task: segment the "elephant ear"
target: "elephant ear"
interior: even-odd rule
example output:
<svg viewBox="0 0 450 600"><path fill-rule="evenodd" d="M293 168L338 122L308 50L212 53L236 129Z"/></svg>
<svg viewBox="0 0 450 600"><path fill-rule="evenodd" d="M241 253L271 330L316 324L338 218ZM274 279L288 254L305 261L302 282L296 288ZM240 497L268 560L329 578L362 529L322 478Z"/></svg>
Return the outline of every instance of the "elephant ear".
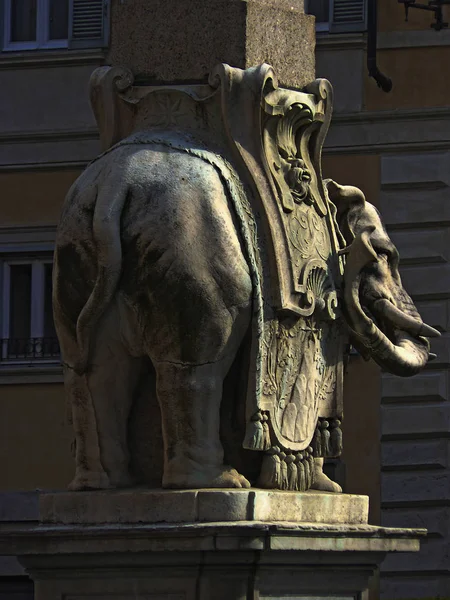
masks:
<svg viewBox="0 0 450 600"><path fill-rule="evenodd" d="M336 208L336 220L341 234L345 240L346 244L351 244L355 236L355 231L359 219L364 209L366 202L364 194L359 188L352 186L343 186L330 179L324 181L328 194L330 200Z"/></svg>

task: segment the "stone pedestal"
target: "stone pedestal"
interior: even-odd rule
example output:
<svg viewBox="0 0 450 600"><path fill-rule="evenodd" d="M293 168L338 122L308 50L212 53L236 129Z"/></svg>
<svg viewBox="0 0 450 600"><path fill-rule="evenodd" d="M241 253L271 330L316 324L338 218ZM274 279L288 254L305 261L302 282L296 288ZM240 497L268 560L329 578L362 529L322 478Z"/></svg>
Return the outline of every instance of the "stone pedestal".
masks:
<svg viewBox="0 0 450 600"><path fill-rule="evenodd" d="M111 27L111 42L107 59L109 65L126 65L137 76L156 83L183 83L206 82L209 74L219 62L244 69L266 62L275 68L281 85L301 88L315 79L315 61L314 57L315 37L314 17L304 14L303 0L114 0L112 4Z"/></svg>
<svg viewBox="0 0 450 600"><path fill-rule="evenodd" d="M386 528L367 525L368 498L363 496L334 495L317 492L268 492L259 490L135 491L46 494L41 497L41 523L31 526L0 528L0 554L17 554L35 583L36 600L280 600L285 598L291 600L366 600L369 579L388 552L417 551L424 531Z"/></svg>

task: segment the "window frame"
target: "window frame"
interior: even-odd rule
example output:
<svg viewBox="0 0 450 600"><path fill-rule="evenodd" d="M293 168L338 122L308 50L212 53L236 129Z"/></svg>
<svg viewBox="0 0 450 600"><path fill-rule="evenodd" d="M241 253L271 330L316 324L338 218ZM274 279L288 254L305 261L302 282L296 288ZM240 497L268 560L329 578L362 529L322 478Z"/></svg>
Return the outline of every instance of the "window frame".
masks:
<svg viewBox="0 0 450 600"><path fill-rule="evenodd" d="M316 32L321 33L329 33L331 28L332 14L332 7L333 5L332 0L328 0L329 6L329 17L328 21L316 21L315 26ZM306 0L305 11L309 11L311 1L314 2L314 0ZM312 13L307 13L310 14Z"/></svg>
<svg viewBox="0 0 450 600"><path fill-rule="evenodd" d="M1 312L1 335L0 358L0 366L22 365L30 363L44 365L60 364L60 355L45 357L34 356L15 358L8 356L8 344L10 340L10 324L11 314L10 305L11 283L11 265L31 265L30 333L30 339L45 339L45 265L53 264L53 256L46 252L41 255L37 254L33 256L25 255L20 256L8 255L0 258L2 307Z"/></svg>
<svg viewBox="0 0 450 600"><path fill-rule="evenodd" d="M328 0L329 4L329 18L328 22L316 22L316 32L320 33L337 34L342 33L346 34L351 33L360 33L367 30L367 19L368 1L372 0L360 0L363 6L364 16L364 20L360 22L338 23L333 20L334 16L335 0ZM315 0L306 0L305 11L309 11L309 4Z"/></svg>
<svg viewBox="0 0 450 600"><path fill-rule="evenodd" d="M66 39L53 40L49 40L49 6L50 0L37 0L36 21L36 40L32 41L14 42L10 40L11 30L11 3L15 0L3 0L3 40L2 51L7 52L29 50L38 50L67 49L69 45L69 21L68 24L68 33Z"/></svg>

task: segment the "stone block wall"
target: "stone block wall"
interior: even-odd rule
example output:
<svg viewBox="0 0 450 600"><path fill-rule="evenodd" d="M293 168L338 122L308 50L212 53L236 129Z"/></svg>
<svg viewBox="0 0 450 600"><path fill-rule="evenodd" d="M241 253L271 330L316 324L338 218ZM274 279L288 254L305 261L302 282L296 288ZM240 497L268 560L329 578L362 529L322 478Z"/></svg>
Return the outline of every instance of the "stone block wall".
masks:
<svg viewBox="0 0 450 600"><path fill-rule="evenodd" d="M449 400L450 322L450 151L391 154L382 156L380 206L390 234L400 251L402 280L419 308L424 319L442 332L442 337L433 342L432 349L438 356L422 374L405 380L388 375L382 376L382 443L381 447L382 485L381 489L382 523L388 526L427 527L429 534L418 554L390 556L382 566L382 590L385 598L444 598L450 595L450 408Z"/></svg>

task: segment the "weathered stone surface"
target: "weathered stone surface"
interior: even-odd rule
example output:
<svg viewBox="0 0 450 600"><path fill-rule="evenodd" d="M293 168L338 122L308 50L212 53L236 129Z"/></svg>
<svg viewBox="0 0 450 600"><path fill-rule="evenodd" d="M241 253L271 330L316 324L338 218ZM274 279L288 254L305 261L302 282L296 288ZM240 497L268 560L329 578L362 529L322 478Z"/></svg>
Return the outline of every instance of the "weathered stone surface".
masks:
<svg viewBox="0 0 450 600"><path fill-rule="evenodd" d="M270 491L270 492L257 492L254 499L254 519L258 521L276 521L281 519L285 521L345 523L368 523L368 497L362 496L345 494L341 495L326 494L319 492L311 492L307 495Z"/></svg>
<svg viewBox="0 0 450 600"><path fill-rule="evenodd" d="M382 565L382 574L392 572L397 574L404 573L409 575L413 572L427 572L437 571L450 575L449 561L450 559L450 545L447 540L441 537L437 538L428 537L421 542L421 551L417 553L412 553L407 557L403 555L393 553L387 556Z"/></svg>
<svg viewBox="0 0 450 600"><path fill-rule="evenodd" d="M384 472L381 477L382 489L381 498L383 504L390 505L393 503L401 503L406 504L410 502L419 502L424 503L439 502L439 503L447 501L450 496L450 474L448 471L438 470L434 471L412 470L401 472Z"/></svg>
<svg viewBox="0 0 450 600"><path fill-rule="evenodd" d="M441 227L434 229L432 235L427 230L421 230L391 231L391 238L401 253L401 259L402 265L409 264L416 264L422 261L429 263L446 263L450 258L450 228Z"/></svg>
<svg viewBox="0 0 450 600"><path fill-rule="evenodd" d="M435 440L401 440L389 442L389 441L384 442L382 448L382 464L384 469L390 469L395 468L397 471L403 468L430 468L445 469L449 467L450 449L450 441L447 439L439 439Z"/></svg>
<svg viewBox="0 0 450 600"><path fill-rule="evenodd" d="M382 417L382 522L413 526L420 523L431 532L419 554L413 557L392 556L382 567L382 591L385 598L428 598L448 595L448 530L446 509L437 507L447 504L450 497L449 448L448 435L450 424L448 405L450 345L448 336L450 283L449 260L450 237L447 225L449 217L450 152L432 151L447 125L436 122L433 133L427 125L427 116L420 111L414 126L406 114L402 126L407 134L397 137L405 149L406 137L413 141L410 152L387 152L381 159L381 209L390 233L400 253L400 271L403 283L411 291L423 318L442 332L442 337L432 341L431 351L438 355L428 369L413 380L396 380L388 374L383 374L382 387L383 402ZM418 139L430 142L428 152L416 145Z"/></svg>
<svg viewBox="0 0 450 600"><path fill-rule="evenodd" d="M280 82L284 85L300 88L314 80L315 76L314 52L315 40L314 18L303 13L303 1L298 0L278 2L271 0L192 0L188 3L184 0L153 0L146 2L123 2L116 0L112 3L112 19L111 42L108 58L109 64L128 66L137 75L159 82L207 81L208 76L216 64L223 62L243 69L267 62L276 68Z"/></svg>
<svg viewBox="0 0 450 600"><path fill-rule="evenodd" d="M382 386L382 397L384 402L391 402L406 403L412 400L417 401L442 402L449 399L449 390L448 373L441 371L428 371L418 374L413 380L403 380L387 374L383 377ZM432 348L435 349L435 343Z"/></svg>
<svg viewBox="0 0 450 600"><path fill-rule="evenodd" d="M338 495L312 491L303 493L295 492L269 492L261 490L172 490L129 490L121 491L88 492L76 493L64 492L41 494L40 499L40 522L57 524L148 523L240 522L247 521L276 522L354 524L368 524L368 497L344 494Z"/></svg>
<svg viewBox="0 0 450 600"><path fill-rule="evenodd" d="M197 501L197 491L179 490L181 491L142 491L84 492L79 494L67 492L40 495L40 520L45 523L81 524L86 523L127 523L192 522L196 521Z"/></svg>
<svg viewBox="0 0 450 600"><path fill-rule="evenodd" d="M393 438L403 436L415 437L419 438L426 435L431 435L443 434L445 437L450 429L450 407L443 403L427 403L424 405L412 405L396 406L384 405L382 408L382 429L383 435L387 438Z"/></svg>
<svg viewBox="0 0 450 600"><path fill-rule="evenodd" d="M381 169L382 167L381 176L383 189L396 186L405 189L408 185L412 190L414 185L422 185L436 188L450 186L450 152L428 152L426 153L402 154L389 154L382 157Z"/></svg>
<svg viewBox="0 0 450 600"><path fill-rule="evenodd" d="M426 529L414 529L390 528L360 524L339 524L245 521L240 523L215 522L211 523L161 524L77 524L47 523L25 526L10 525L0 527L0 554L21 556L25 554L41 557L60 553L72 556L79 553L85 554L88 545L92 554L110 556L118 552L130 553L128 560L133 562L133 553L142 552L190 551L219 550L219 539L235 540L228 549L243 549L242 543L254 544L254 540L261 540L263 550L276 549L310 551L328 551L334 554L334 560L348 562L341 553L356 551L367 552L418 551L420 539L426 535ZM291 557L282 557L296 564L295 552ZM352 557L351 553L348 558L350 564ZM103 560L100 555L96 560Z"/></svg>
<svg viewBox="0 0 450 600"><path fill-rule="evenodd" d="M420 573L420 578L416 577L411 577L410 573L400 574L383 572L380 588L381 598L390 599L406 600L417 599L427 599L444 598L448 597L449 582L448 577L437 577L434 571L432 574L424 573Z"/></svg>
<svg viewBox="0 0 450 600"><path fill-rule="evenodd" d="M442 264L423 265L412 267L404 267L401 272L402 280L414 296L433 296L440 297L450 295L450 263Z"/></svg>
<svg viewBox="0 0 450 600"><path fill-rule="evenodd" d="M448 191L450 183L450 152L428 152L411 154L385 154L381 160L381 186L380 203L384 219L388 226L400 226L405 230L405 225L418 223L422 224L431 223L441 225L449 220ZM439 243L440 237L439 232L433 242L427 241L428 246ZM414 226L414 232L407 232L413 235L422 235ZM428 277L426 281L433 286L433 280Z"/></svg>
<svg viewBox="0 0 450 600"><path fill-rule="evenodd" d="M367 525L269 524L245 522L241 524L141 525L44 525L5 529L0 527L0 553L18 553L21 561L36 582L36 600L61 600L65 598L95 598L99 600L142 598L162 600L243 600L251 596L274 599L313 598L332 598L350 600L366 591L369 578L388 551L416 551L424 531L381 528Z"/></svg>
<svg viewBox="0 0 450 600"><path fill-rule="evenodd" d="M450 300L446 299L426 300L418 301L417 304L419 310L425 321L430 323L433 327L437 327L442 331L450 331Z"/></svg>
<svg viewBox="0 0 450 600"><path fill-rule="evenodd" d="M387 508L383 511L382 518L382 525L388 527L401 527L422 528L426 525L427 531L429 536L435 538L447 537L450 530L450 508L443 506L412 506L401 508Z"/></svg>

